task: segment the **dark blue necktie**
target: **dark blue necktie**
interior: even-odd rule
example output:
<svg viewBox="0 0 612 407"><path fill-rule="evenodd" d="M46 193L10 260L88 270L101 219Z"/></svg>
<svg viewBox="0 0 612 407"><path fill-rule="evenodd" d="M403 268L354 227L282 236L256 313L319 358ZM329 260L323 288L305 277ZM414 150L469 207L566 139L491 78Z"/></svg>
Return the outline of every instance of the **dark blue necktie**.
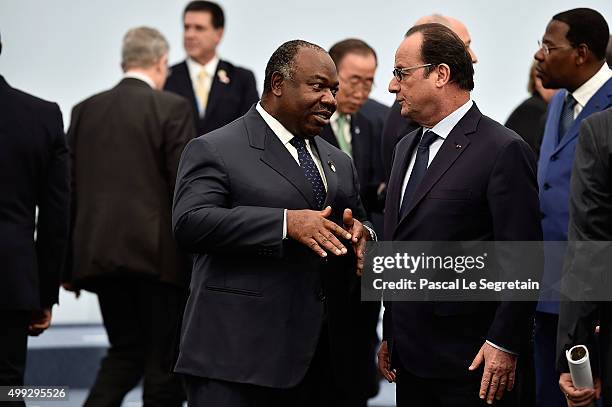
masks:
<svg viewBox="0 0 612 407"><path fill-rule="evenodd" d="M307 179L310 183L312 187L316 208L320 210L323 209L326 197L326 191L319 171L312 157L307 149L305 140L302 138L295 137L289 141L297 150L299 163Z"/></svg>
<svg viewBox="0 0 612 407"><path fill-rule="evenodd" d="M438 139L438 135L428 129L423 135L417 148L417 152L415 162L403 196L402 204L400 209L399 218L402 219L406 214L410 206L410 204L419 185L424 177L427 170L429 159L429 147L434 141Z"/></svg>
<svg viewBox="0 0 612 407"><path fill-rule="evenodd" d="M574 109L577 103L577 102L570 92L568 93L565 100L559 124L559 130L557 142L558 144L573 124L574 120Z"/></svg>

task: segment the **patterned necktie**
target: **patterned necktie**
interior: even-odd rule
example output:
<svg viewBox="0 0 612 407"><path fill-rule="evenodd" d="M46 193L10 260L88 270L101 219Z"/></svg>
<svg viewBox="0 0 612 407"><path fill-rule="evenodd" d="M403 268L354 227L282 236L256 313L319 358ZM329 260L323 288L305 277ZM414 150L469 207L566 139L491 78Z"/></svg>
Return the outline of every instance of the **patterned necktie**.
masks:
<svg viewBox="0 0 612 407"><path fill-rule="evenodd" d="M322 210L326 197L326 191L319 171L312 157L307 149L305 140L302 138L294 137L289 143L296 148L298 153L298 160L301 167L304 172L306 179L310 182L313 191L315 204L317 209Z"/></svg>
<svg viewBox="0 0 612 407"><path fill-rule="evenodd" d="M400 219L402 219L406 214L410 206L410 204L419 185L424 177L428 166L429 158L429 147L434 141L438 139L438 135L429 130L426 131L421 139L417 148L417 152L415 162L403 196L402 204L400 210Z"/></svg>
<svg viewBox="0 0 612 407"><path fill-rule="evenodd" d="M558 137L557 142L558 144L565 135L572 125L574 121L574 109L577 103L577 102L570 92L568 94L565 100L562 112L560 119Z"/></svg>
<svg viewBox="0 0 612 407"><path fill-rule="evenodd" d="M337 130L336 137L339 146L341 150L347 154L352 157L352 146L347 140L346 134L350 131L350 126L346 117L347 116L343 114L339 114L337 121Z"/></svg>
<svg viewBox="0 0 612 407"><path fill-rule="evenodd" d="M208 76L207 72L203 69L198 73L195 87L196 95L202 109L201 115L204 115L206 108L208 99L209 91L206 85L206 80Z"/></svg>

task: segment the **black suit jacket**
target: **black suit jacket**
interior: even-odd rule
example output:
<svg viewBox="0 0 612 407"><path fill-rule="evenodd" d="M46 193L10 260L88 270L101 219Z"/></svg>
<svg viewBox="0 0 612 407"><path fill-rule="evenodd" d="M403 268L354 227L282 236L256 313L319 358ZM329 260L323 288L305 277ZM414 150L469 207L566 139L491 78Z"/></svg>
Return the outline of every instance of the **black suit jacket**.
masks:
<svg viewBox="0 0 612 407"><path fill-rule="evenodd" d="M384 172L387 180L390 175L393 163L393 155L395 147L402 138L420 127L418 124L401 116L401 105L395 100L389 112L382 132L381 141L381 152Z"/></svg>
<svg viewBox="0 0 612 407"><path fill-rule="evenodd" d="M537 93L521 103L511 114L504 125L518 134L532 147L537 157L539 157L540 147L544 133L545 128L547 104Z"/></svg>
<svg viewBox="0 0 612 407"><path fill-rule="evenodd" d="M360 313L353 295L359 295L359 280L355 273L355 260L352 250L345 256L322 259L308 248L290 239L283 240L283 209L306 209L314 207L312 189L299 165L253 107L246 115L230 124L188 144L181 159L175 194L173 218L175 236L180 245L195 255L189 298L184 316L179 356L175 371L196 376L276 388L290 388L302 380L315 351L323 321L327 320L334 373L338 382L348 391L366 379L357 375L352 350ZM360 201L356 171L349 157L320 138L315 136L314 141L324 169L328 187L326 203L334 208L331 220L342 225L342 211L350 207L358 219L363 219L364 211Z"/></svg>
<svg viewBox="0 0 612 407"><path fill-rule="evenodd" d="M66 276L80 286L94 291L101 277L133 273L180 286L185 284L187 268L172 236L171 225L171 212L172 198L180 154L188 141L194 138L191 108L184 99L171 93L155 90L139 79L125 78L114 88L93 96L78 104L73 110L68 136L71 149L73 179L72 254L72 276Z"/></svg>
<svg viewBox="0 0 612 407"><path fill-rule="evenodd" d="M598 245L593 244L583 250L577 250L577 246L570 244L565 260L564 275L570 274L579 276L586 269L591 275L609 276L609 249L612 236L612 108L599 113L595 113L583 121L576 150L571 180L569 241L609 242L600 246L606 253L593 251ZM565 351L575 345L581 344L588 345L592 367L601 366L601 377L603 377L603 398L609 401L612 396L612 384L610 380L612 373L612 307L609 302L582 301L584 302L561 302L560 309L557 345L558 357L558 371L569 372ZM599 347L595 339L594 331L596 324L600 325Z"/></svg>
<svg viewBox="0 0 612 407"><path fill-rule="evenodd" d="M186 61L184 61L171 67L172 72L166 81L164 89L182 96L188 100L192 106L194 114L196 132L198 136L222 127L246 113L254 103L259 100L254 74L249 70L235 66L225 60L219 60L216 73L213 79L204 116L199 116L196 98ZM222 69L230 81L224 84L219 77L219 73Z"/></svg>
<svg viewBox="0 0 612 407"><path fill-rule="evenodd" d="M383 181L383 172L379 149L380 145L380 141L375 132L372 122L359 112L351 116L350 126L351 136L352 157L356 168L360 184L361 198L369 219L374 212L378 213L382 212L383 203L379 201L377 191L380 185ZM321 130L320 137L337 148L340 148L337 140L330 123Z"/></svg>
<svg viewBox="0 0 612 407"><path fill-rule="evenodd" d="M360 109L358 112L364 115L373 125L374 132L375 132L380 144L380 138L382 134L385 122L389 113L390 109L388 106L373 99L369 98Z"/></svg>
<svg viewBox="0 0 612 407"><path fill-rule="evenodd" d="M0 196L0 309L27 310L46 308L57 302L61 275L67 249L69 214L69 184L68 155L61 113L57 104L42 100L13 88L0 75ZM36 206L39 210L37 225L35 221Z"/></svg>
<svg viewBox="0 0 612 407"><path fill-rule="evenodd" d="M475 104L449 134L432 162L415 194L406 216L402 219L398 219L401 188L410 157L421 136L421 130L417 130L401 140L397 146L387 196L385 211L385 240L404 241L477 241L484 240L507 241L539 241L542 237L540 223L535 157L529 146L516 134L482 114ZM385 304L384 337L390 340L404 367L421 377L464 377L468 367L486 339L499 346L515 352L524 352L532 331L532 320L535 304L530 302L498 303L467 302L463 303L449 302L428 303L424 302L395 302Z"/></svg>

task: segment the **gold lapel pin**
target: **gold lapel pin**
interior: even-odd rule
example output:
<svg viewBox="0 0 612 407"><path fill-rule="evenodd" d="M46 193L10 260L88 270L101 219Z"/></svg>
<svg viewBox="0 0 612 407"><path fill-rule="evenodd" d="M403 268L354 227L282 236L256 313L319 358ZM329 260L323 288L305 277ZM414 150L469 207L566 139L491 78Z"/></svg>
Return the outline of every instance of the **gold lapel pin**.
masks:
<svg viewBox="0 0 612 407"><path fill-rule="evenodd" d="M328 164L331 170L332 170L335 174L336 170L334 163L330 160L329 162L328 160Z"/></svg>

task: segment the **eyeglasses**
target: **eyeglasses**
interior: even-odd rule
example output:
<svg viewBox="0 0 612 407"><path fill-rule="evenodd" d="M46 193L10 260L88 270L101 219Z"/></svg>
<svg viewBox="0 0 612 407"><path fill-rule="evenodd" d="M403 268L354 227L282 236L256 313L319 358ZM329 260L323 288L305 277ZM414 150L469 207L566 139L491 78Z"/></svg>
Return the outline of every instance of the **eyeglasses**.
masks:
<svg viewBox="0 0 612 407"><path fill-rule="evenodd" d="M374 86L373 80L360 78L361 77L352 76L348 78L344 78L339 75L340 79L348 83L353 90L357 90L359 88L366 93L371 91Z"/></svg>
<svg viewBox="0 0 612 407"><path fill-rule="evenodd" d="M559 49L564 49L571 48L571 46L549 46L545 44L540 40L538 40L538 45L539 49L543 50L543 51L545 55L550 55L550 51L552 50Z"/></svg>
<svg viewBox="0 0 612 407"><path fill-rule="evenodd" d="M401 82L404 76L408 74L410 72L417 69L426 67L434 65L435 64L428 63L430 64L417 65L417 66L402 68L397 68L397 67L393 69L393 74L397 81Z"/></svg>

